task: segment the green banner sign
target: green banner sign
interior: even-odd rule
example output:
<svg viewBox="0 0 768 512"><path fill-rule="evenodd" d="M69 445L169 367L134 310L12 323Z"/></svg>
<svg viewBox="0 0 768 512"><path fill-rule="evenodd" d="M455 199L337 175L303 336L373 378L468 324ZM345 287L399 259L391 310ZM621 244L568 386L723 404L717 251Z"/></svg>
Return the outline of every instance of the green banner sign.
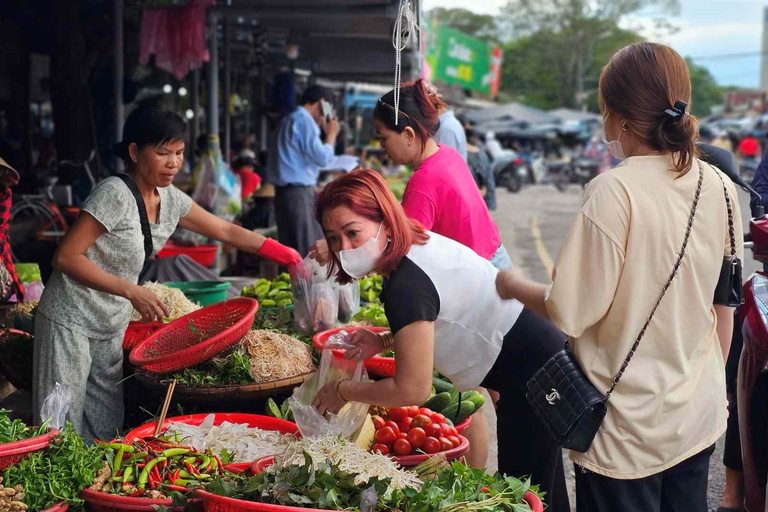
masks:
<svg viewBox="0 0 768 512"><path fill-rule="evenodd" d="M433 24L426 34L426 47L423 77L432 82L442 82L448 85L458 85L462 88L493 96L497 94L499 89L502 54L501 49L447 27Z"/></svg>

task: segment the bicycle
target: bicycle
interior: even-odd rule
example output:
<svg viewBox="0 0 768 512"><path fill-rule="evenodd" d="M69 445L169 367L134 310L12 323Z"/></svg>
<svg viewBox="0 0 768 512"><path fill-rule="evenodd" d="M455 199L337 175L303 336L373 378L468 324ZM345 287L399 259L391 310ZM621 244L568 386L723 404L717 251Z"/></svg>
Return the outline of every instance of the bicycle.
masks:
<svg viewBox="0 0 768 512"><path fill-rule="evenodd" d="M10 214L8 234L10 242L11 256L15 262L28 261L34 260L45 247L52 243L58 243L68 231L70 223L79 215L80 208L68 206L61 209L54 198L53 189L58 181L58 177L48 177L41 194L25 194L14 196L14 202ZM79 162L65 160L59 161L59 166L66 165L84 168L93 189L97 184L89 165L95 160L96 150L94 148L86 160Z"/></svg>

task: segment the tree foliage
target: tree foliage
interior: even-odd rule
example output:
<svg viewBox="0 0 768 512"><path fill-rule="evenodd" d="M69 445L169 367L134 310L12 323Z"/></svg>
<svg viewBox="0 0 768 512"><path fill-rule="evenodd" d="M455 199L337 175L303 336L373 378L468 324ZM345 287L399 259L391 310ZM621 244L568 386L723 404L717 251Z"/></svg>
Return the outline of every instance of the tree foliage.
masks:
<svg viewBox="0 0 768 512"><path fill-rule="evenodd" d="M697 65L690 59L686 59L688 64L692 87L692 97L691 112L698 117L705 117L711 114L712 107L722 104L724 99L724 88L719 86L707 68Z"/></svg>

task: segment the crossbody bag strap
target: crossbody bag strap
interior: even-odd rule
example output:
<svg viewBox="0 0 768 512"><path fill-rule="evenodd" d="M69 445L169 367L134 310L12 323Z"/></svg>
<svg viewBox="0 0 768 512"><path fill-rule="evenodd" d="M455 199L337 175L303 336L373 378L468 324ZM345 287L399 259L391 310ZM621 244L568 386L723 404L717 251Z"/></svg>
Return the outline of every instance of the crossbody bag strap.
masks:
<svg viewBox="0 0 768 512"><path fill-rule="evenodd" d="M116 176L122 180L133 194L138 209L141 229L144 240L145 260L150 258L153 252L153 244L146 206L142 195L134 180L128 175L124 173L121 173Z"/></svg>
<svg viewBox="0 0 768 512"><path fill-rule="evenodd" d="M643 326L619 371L616 375L610 388L605 395L605 401L607 402L621 379L636 351L658 307L678 272L686 251L693 225L701 192L703 181L703 171L699 163L699 177L695 196L692 205L684 239L681 250L675 263L672 271L657 301L653 307L648 318Z"/></svg>
<svg viewBox="0 0 768 512"><path fill-rule="evenodd" d="M720 173L713 168L713 170L720 180L723 186L723 190L727 208L727 214L729 233L731 253L731 258L737 258L736 248L735 233L733 217L733 210L732 203L723 179Z"/></svg>

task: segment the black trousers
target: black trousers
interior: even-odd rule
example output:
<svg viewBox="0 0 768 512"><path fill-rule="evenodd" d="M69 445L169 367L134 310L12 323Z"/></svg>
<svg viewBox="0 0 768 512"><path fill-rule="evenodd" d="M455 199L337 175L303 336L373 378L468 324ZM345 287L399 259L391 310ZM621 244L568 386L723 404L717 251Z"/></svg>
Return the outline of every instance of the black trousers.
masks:
<svg viewBox="0 0 768 512"><path fill-rule="evenodd" d="M726 363L726 383L729 399L729 414L725 439L723 462L727 468L737 471L743 471L742 454L740 436L740 429L738 413L737 379L739 362L743 347L743 338L737 309L735 313L734 330L728 359Z"/></svg>
<svg viewBox="0 0 768 512"><path fill-rule="evenodd" d="M707 495L708 475L710 458L715 449L714 445L665 471L642 479L626 480L613 479L592 472L575 465L576 477L577 512L708 512Z"/></svg>
<svg viewBox="0 0 768 512"><path fill-rule="evenodd" d="M315 209L316 195L314 187L308 186L289 185L284 187L276 187L275 202L275 212L278 231L278 241L282 244L294 248L305 258L310 248L315 242L323 237L322 229L315 219Z"/></svg>
<svg viewBox="0 0 768 512"><path fill-rule="evenodd" d="M532 312L525 309L511 330L505 337L502 351L493 367L483 382L481 386L499 392L501 398L497 405L498 429L498 463L499 471L509 476L520 477L530 475L534 485L538 485L546 493L544 500L548 506L548 512L570 512L562 458L562 451L533 410L526 399L526 383L550 357L563 348L566 337L549 322L542 319Z"/></svg>

